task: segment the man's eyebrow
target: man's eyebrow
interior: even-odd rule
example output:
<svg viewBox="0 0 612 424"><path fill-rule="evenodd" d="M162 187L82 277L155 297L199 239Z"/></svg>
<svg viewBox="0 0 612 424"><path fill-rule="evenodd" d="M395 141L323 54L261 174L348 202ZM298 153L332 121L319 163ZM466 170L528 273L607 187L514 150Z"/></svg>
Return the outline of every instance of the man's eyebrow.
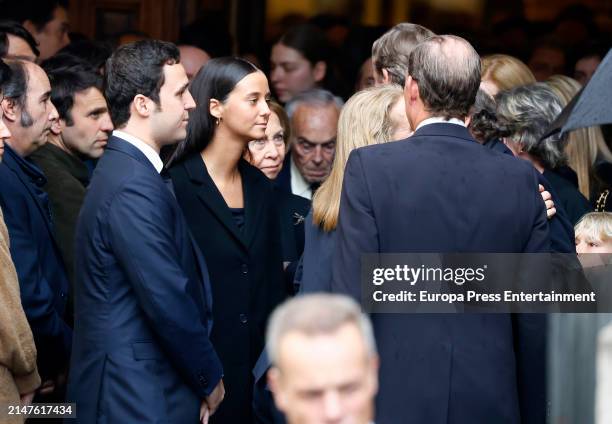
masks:
<svg viewBox="0 0 612 424"><path fill-rule="evenodd" d="M107 112L109 108L105 107L98 107L88 112L88 116L98 114L102 114Z"/></svg>
<svg viewBox="0 0 612 424"><path fill-rule="evenodd" d="M326 141L318 142L314 142L304 137L300 136L298 136L297 139L298 141L302 141L307 143L316 145L317 144L322 144L320 145L328 144L336 142L336 137L333 137L333 138Z"/></svg>
<svg viewBox="0 0 612 424"><path fill-rule="evenodd" d="M49 97L50 99L51 94L51 90L49 90L41 95L40 100L41 101L46 101Z"/></svg>
<svg viewBox="0 0 612 424"><path fill-rule="evenodd" d="M188 87L189 86L189 82L187 82L179 88L176 92L175 94L180 94L184 92Z"/></svg>

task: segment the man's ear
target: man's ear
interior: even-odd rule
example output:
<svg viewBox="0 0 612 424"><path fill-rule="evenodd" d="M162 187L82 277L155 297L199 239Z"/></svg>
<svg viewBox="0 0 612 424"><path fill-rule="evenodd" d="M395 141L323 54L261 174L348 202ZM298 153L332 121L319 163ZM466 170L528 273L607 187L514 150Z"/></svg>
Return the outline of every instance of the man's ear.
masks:
<svg viewBox="0 0 612 424"><path fill-rule="evenodd" d="M410 75L408 75L405 84L404 90L405 96L405 100L411 104L413 104L420 99L420 95L417 83Z"/></svg>
<svg viewBox="0 0 612 424"><path fill-rule="evenodd" d="M286 399L282 391L280 379L281 379L280 370L274 366L269 369L267 376L267 382L269 386L273 396L276 407L281 411L284 411L286 407Z"/></svg>
<svg viewBox="0 0 612 424"><path fill-rule="evenodd" d="M391 78L387 69L383 67L382 72L382 80L383 84L387 84L391 83Z"/></svg>
<svg viewBox="0 0 612 424"><path fill-rule="evenodd" d="M134 98L132 102L132 106L136 114L143 118L149 117L154 111L156 106L153 101L149 98L141 94L137 94Z"/></svg>
<svg viewBox="0 0 612 424"><path fill-rule="evenodd" d="M52 134L53 133L55 136L59 136L62 132L66 126L66 124L65 120L61 119L57 119L53 121L50 129Z"/></svg>
<svg viewBox="0 0 612 424"><path fill-rule="evenodd" d="M19 118L19 107L15 101L16 100L4 97L0 104L2 108L3 112L4 118L5 119L11 122L16 122Z"/></svg>
<svg viewBox="0 0 612 424"><path fill-rule="evenodd" d="M313 76L315 81L318 82L322 81L325 77L327 69L327 65L324 61L319 61L314 65L313 70Z"/></svg>
<svg viewBox="0 0 612 424"><path fill-rule="evenodd" d="M211 98L209 102L209 112L214 118L218 119L222 119L223 117L224 106L223 103L218 100L217 99Z"/></svg>

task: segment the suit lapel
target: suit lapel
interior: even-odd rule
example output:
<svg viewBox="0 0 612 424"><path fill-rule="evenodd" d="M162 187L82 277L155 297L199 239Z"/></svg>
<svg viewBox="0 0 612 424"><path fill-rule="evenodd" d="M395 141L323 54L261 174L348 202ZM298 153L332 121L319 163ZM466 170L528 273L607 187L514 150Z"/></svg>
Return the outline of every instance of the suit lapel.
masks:
<svg viewBox="0 0 612 424"><path fill-rule="evenodd" d="M40 201L31 184L33 184L25 173L21 168L18 163L11 158L8 154L5 159L5 163L17 176L21 182L26 188L43 217L43 221L44 221L53 241L57 245L57 240L55 240L55 235L51 225L50 209L45 210L44 206Z"/></svg>
<svg viewBox="0 0 612 424"><path fill-rule="evenodd" d="M186 159L182 165L186 168L187 173L192 181L198 186L197 191L198 197L202 202L221 223L234 238L246 247L243 235L237 226L225 201L207 171L204 163L199 154L193 155Z"/></svg>

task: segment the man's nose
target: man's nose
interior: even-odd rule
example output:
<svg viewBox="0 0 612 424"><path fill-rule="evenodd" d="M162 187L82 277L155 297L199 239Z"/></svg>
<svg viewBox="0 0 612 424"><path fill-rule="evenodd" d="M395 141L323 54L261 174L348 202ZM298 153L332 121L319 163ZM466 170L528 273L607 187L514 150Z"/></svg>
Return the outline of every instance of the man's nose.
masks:
<svg viewBox="0 0 612 424"><path fill-rule="evenodd" d="M264 157L272 159L276 159L279 156L278 151L275 146L273 142L267 141L266 140L265 148Z"/></svg>
<svg viewBox="0 0 612 424"><path fill-rule="evenodd" d="M337 391L329 391L323 396L323 400L322 409L325 423L334 423L339 422L342 417L342 408L340 396Z"/></svg>
<svg viewBox="0 0 612 424"><path fill-rule="evenodd" d="M185 106L183 107L187 110L195 109L196 105L195 101L189 90L187 90L185 94L186 94L187 98L185 102Z"/></svg>
<svg viewBox="0 0 612 424"><path fill-rule="evenodd" d="M111 132L114 128L109 114L107 112L102 119L101 128L102 131L107 132Z"/></svg>
<svg viewBox="0 0 612 424"><path fill-rule="evenodd" d="M56 119L59 119L59 115L57 110L55 106L51 103L49 104L51 105L50 107L48 119L50 121L52 121Z"/></svg>
<svg viewBox="0 0 612 424"><path fill-rule="evenodd" d="M320 165L323 161L324 159L321 145L317 145L315 148L313 153L312 160L316 165Z"/></svg>
<svg viewBox="0 0 612 424"><path fill-rule="evenodd" d="M281 71L280 67L276 67L271 71L270 75L270 79L273 83L279 81L282 77L282 69Z"/></svg>
<svg viewBox="0 0 612 424"><path fill-rule="evenodd" d="M3 146L3 140L11 137L11 135L10 131L4 122L2 118L0 118L0 146Z"/></svg>

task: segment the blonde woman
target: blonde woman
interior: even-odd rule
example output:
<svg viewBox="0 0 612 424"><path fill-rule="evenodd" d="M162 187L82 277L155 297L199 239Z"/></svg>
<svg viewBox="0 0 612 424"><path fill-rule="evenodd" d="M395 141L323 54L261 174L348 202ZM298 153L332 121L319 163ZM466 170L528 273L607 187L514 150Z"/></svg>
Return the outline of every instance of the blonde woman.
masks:
<svg viewBox="0 0 612 424"><path fill-rule="evenodd" d="M606 194L612 185L610 178L612 171L612 154L606 144L600 126L572 130L568 137L568 143L565 151L568 157L568 164L577 174L579 191L588 199L597 206L599 202L602 212L607 206L608 210L612 210L612 195L608 201ZM545 82L561 100L563 106L567 105L582 87L577 81L569 77L561 75L554 75Z"/></svg>
<svg viewBox="0 0 612 424"><path fill-rule="evenodd" d="M352 96L344 106L339 119L334 163L329 176L317 191L313 199L312 210L305 220L305 243L300 292L330 291L331 282L331 260L335 244L335 230L337 226L341 192L345 166L351 151L365 146L403 139L413 134L406 118L402 88L394 84L385 86L368 88ZM298 272L297 278L301 279Z"/></svg>
<svg viewBox="0 0 612 424"><path fill-rule="evenodd" d="M524 63L518 59L512 56L501 54L494 54L482 58L481 77L481 88L488 94L493 97L500 91L507 90L516 87L537 82L534 75Z"/></svg>

